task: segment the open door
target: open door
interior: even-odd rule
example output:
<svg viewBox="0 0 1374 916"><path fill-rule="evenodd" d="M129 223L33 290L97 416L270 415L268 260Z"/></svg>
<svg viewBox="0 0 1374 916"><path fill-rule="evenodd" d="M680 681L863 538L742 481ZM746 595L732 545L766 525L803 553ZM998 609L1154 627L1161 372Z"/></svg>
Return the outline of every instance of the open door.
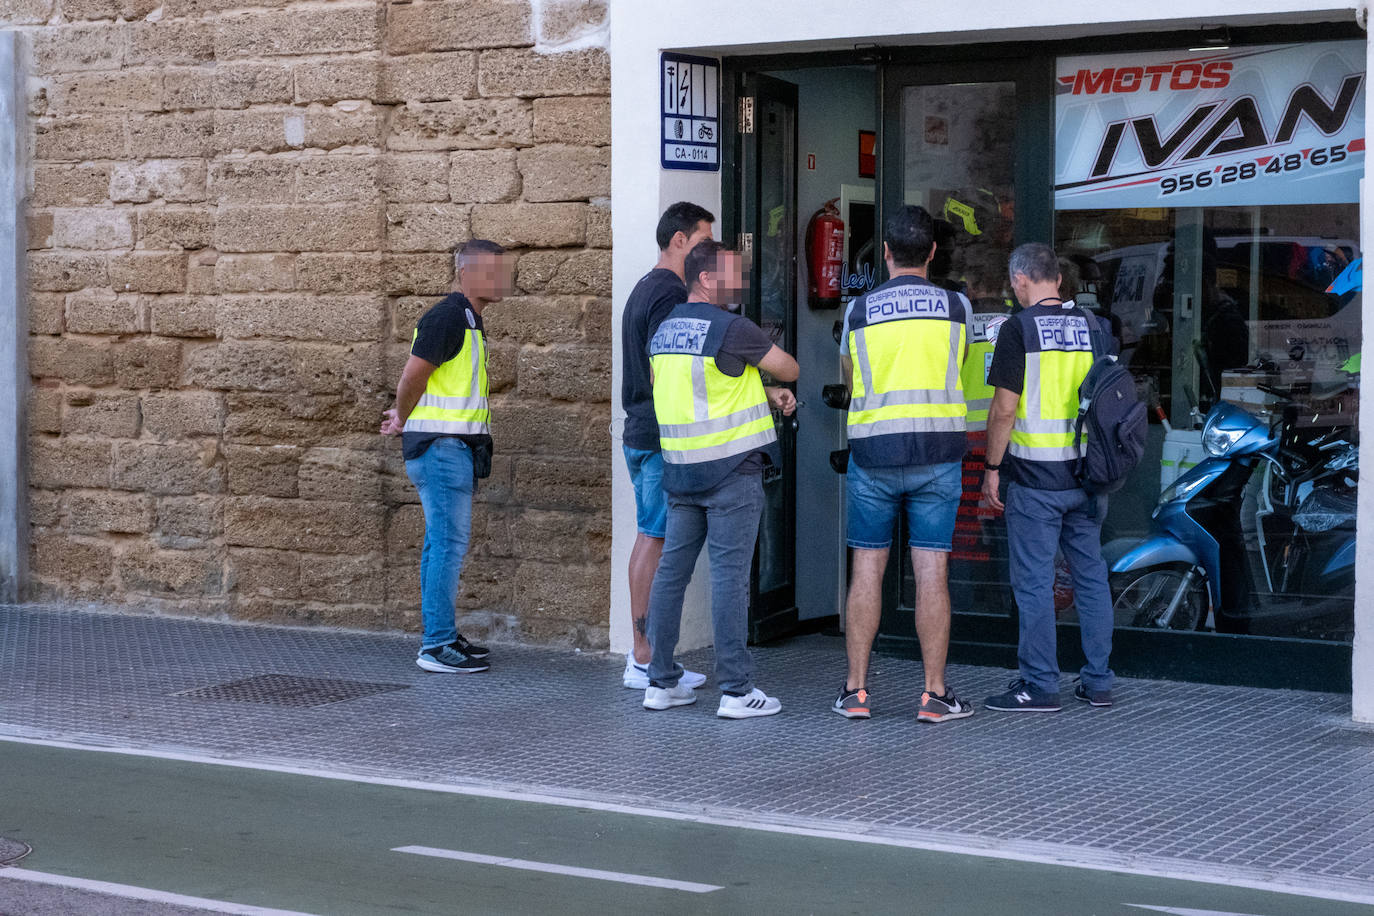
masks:
<svg viewBox="0 0 1374 916"><path fill-rule="evenodd" d="M740 90L739 123L738 245L752 256L750 293L743 312L784 349L796 354L797 238L796 186L798 89L795 84L756 74L745 74ZM789 635L798 625L795 591L796 420L776 415L783 466L764 468L765 503L751 585L750 636L757 643Z"/></svg>

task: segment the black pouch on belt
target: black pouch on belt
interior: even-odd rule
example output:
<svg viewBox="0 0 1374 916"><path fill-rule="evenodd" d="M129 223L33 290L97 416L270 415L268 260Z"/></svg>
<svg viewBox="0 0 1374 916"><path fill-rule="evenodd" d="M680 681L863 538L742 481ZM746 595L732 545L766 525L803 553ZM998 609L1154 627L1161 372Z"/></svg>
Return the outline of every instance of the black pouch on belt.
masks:
<svg viewBox="0 0 1374 916"><path fill-rule="evenodd" d="M472 454L474 479L479 480L490 476L492 469L492 458L493 450L492 445L490 441L469 445Z"/></svg>

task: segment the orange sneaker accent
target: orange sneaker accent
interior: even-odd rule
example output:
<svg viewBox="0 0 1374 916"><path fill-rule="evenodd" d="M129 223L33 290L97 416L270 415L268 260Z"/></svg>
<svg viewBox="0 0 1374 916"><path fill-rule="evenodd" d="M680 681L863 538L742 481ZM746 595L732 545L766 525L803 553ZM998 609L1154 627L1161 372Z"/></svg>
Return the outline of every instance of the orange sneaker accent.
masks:
<svg viewBox="0 0 1374 916"><path fill-rule="evenodd" d="M867 703L868 697L867 691L864 689L860 689L857 694L858 700L862 703Z"/></svg>
<svg viewBox="0 0 1374 916"><path fill-rule="evenodd" d="M929 702L930 696L929 692L923 692L921 699L921 705L923 706Z"/></svg>

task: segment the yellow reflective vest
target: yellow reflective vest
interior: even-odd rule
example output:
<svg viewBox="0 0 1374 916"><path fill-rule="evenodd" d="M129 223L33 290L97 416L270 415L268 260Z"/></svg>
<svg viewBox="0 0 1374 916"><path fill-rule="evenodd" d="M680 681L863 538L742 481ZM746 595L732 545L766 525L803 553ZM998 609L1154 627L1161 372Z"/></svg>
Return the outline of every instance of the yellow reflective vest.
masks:
<svg viewBox="0 0 1374 916"><path fill-rule="evenodd" d="M944 463L962 460L965 451L966 409L961 376L970 310L965 296L939 288L920 277L899 276L852 301L846 316L846 352L853 364L853 386L847 421L851 459L863 468Z"/></svg>
<svg viewBox="0 0 1374 916"><path fill-rule="evenodd" d="M1080 452L1073 445L1075 423L1079 407L1079 388L1094 362L1088 325L1082 314L1069 310L1074 304L1070 301L1064 307L1036 305L1019 313L1003 326L998 336L1017 335L1024 350L1024 374L1022 390L1011 432L1008 453L1014 460L1010 479L1024 486L1050 490L1074 489L1080 485L1072 471Z"/></svg>
<svg viewBox="0 0 1374 916"><path fill-rule="evenodd" d="M989 312L974 311L970 322L968 352L962 368L961 375L964 397L967 409L966 423L969 432L985 432L994 389L987 381L998 330L1008 317L1005 311Z"/></svg>
<svg viewBox="0 0 1374 916"><path fill-rule="evenodd" d="M404 425L404 432L434 433L465 436L490 434L489 386L487 371L487 352L481 320L468 308L464 308L469 328L462 347L454 357L440 365L429 377L425 391Z"/></svg>
<svg viewBox="0 0 1374 916"><path fill-rule="evenodd" d="M724 373L715 361L730 323L748 320L706 303L688 303L676 307L657 329L648 346L653 377L653 399L664 466L663 488L677 494L702 492L715 486L750 454L761 450L776 464L780 464L775 427L758 368L747 365L738 377Z"/></svg>

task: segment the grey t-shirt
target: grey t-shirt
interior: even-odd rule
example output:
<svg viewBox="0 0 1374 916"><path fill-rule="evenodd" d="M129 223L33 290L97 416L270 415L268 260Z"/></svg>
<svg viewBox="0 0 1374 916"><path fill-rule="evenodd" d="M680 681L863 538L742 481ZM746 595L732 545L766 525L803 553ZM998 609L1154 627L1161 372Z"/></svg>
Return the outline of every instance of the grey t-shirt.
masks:
<svg viewBox="0 0 1374 916"><path fill-rule="evenodd" d="M727 330L715 360L717 366L723 374L734 377L741 376L747 366L757 366L760 360L771 350L773 343L764 331L751 321L746 319L733 322ZM733 472L737 474L761 474L766 454L760 451L755 451L746 456Z"/></svg>

